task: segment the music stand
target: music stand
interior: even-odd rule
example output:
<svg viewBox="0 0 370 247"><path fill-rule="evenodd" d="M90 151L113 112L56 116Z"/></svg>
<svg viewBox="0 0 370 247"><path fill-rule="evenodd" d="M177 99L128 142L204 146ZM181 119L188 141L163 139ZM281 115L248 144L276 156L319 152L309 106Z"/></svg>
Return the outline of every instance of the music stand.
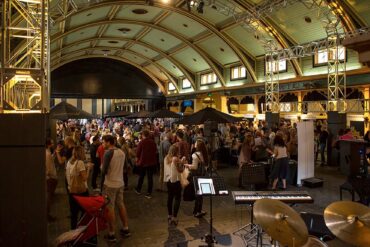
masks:
<svg viewBox="0 0 370 247"><path fill-rule="evenodd" d="M215 196L221 196L228 195L229 193L222 177L212 177L212 170L209 175L210 176L199 176L193 177L194 188L195 190L195 194L199 196L209 196L210 200L210 229L209 233L205 235L204 240L207 245L203 245L206 247L210 247L217 243L217 242L214 236L213 235L213 216L212 197Z"/></svg>

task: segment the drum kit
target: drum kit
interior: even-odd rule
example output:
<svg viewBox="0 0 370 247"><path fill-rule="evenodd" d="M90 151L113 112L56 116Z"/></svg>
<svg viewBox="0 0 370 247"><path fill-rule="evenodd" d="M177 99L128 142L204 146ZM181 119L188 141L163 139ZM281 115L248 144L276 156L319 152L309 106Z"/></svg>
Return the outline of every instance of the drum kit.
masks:
<svg viewBox="0 0 370 247"><path fill-rule="evenodd" d="M279 246L298 247L327 247L328 245L319 239L313 236L309 236L307 228L304 221L298 213L286 204L280 201L272 199L261 199L256 201L254 208L255 223L261 227L273 240L278 242ZM342 201L332 203L325 209L324 214L325 224L336 237L352 246L357 246L361 247L370 246L370 208L358 203L349 201Z"/></svg>

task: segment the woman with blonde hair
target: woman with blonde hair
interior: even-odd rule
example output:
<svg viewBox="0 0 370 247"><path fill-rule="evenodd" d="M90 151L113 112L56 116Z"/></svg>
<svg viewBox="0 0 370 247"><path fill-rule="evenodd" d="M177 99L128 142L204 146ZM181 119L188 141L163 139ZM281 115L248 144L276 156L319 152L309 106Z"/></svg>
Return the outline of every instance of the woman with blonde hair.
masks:
<svg viewBox="0 0 370 247"><path fill-rule="evenodd" d="M87 181L88 176L90 167L86 167L84 162L86 158L85 157L85 153L84 148L80 146L77 146L73 148L71 159L68 162L66 168L66 174L68 189L69 200L71 217L71 229L75 229L77 226L78 216L79 212L83 211L82 209L73 197L73 195L84 196L88 196L88 192ZM75 185L78 184L78 186Z"/></svg>
<svg viewBox="0 0 370 247"><path fill-rule="evenodd" d="M177 215L179 210L181 198L181 194L182 190L180 182L180 173L183 172L183 165L181 161L178 156L179 154L179 149L177 145L171 145L167 154L164 159L164 182L167 183L168 196L167 200L168 218L168 223L171 224L177 225L178 223Z"/></svg>

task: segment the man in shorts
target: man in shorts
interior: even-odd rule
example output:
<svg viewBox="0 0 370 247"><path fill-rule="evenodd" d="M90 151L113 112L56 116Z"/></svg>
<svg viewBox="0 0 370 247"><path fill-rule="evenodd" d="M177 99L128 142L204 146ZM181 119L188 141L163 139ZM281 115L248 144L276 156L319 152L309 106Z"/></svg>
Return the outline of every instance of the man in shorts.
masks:
<svg viewBox="0 0 370 247"><path fill-rule="evenodd" d="M124 237L127 237L131 235L128 226L128 220L127 213L123 198L124 185L123 176L123 168L125 159L125 155L123 151L115 147L115 139L112 135L107 135L103 137L103 144L106 150L103 161L102 171L102 175L104 178L103 194L111 200L107 206L107 217L109 233L104 237L110 242L116 242L117 240L115 236L115 207L117 207L123 228L120 230L120 234Z"/></svg>

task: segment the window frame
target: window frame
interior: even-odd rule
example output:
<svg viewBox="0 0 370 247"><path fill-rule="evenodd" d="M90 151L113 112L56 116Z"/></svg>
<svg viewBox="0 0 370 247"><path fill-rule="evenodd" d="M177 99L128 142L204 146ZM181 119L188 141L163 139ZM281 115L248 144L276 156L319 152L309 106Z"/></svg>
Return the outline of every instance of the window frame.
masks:
<svg viewBox="0 0 370 247"><path fill-rule="evenodd" d="M284 61L285 63L285 68L284 70L274 71L272 72L275 74L280 73L284 73L288 72L288 60L286 59L280 59L278 63L278 67L280 67L280 62ZM265 62L264 66L264 70L266 76L267 75L267 71L268 63L271 61L267 61L266 58L266 56L264 62Z"/></svg>
<svg viewBox="0 0 370 247"><path fill-rule="evenodd" d="M321 50L315 51L315 53L312 57L312 64L313 68L318 67L320 67L327 66L328 62L328 61L323 63L316 63L316 60L318 60L318 56L319 52L324 51L328 52L327 51L327 49L323 49ZM344 49L344 57L345 55L344 59L339 59L339 61L340 63L347 62L348 57L347 50L344 46L342 46L340 47ZM329 61L329 56L328 55L328 59Z"/></svg>
<svg viewBox="0 0 370 247"><path fill-rule="evenodd" d="M218 80L217 75L213 72L208 72L206 73L200 74L200 86L206 86L214 84L216 84ZM216 79L217 80L205 83L202 82L202 78L203 76L207 76L207 79L209 75L214 75Z"/></svg>
<svg viewBox="0 0 370 247"><path fill-rule="evenodd" d="M247 70L244 66L240 65L236 65L238 66L234 66L230 68L230 81L234 81L238 80L247 79ZM244 68L245 70L245 75L244 77L239 77L233 78L233 71L234 69L238 69L238 75L240 76L241 74L241 69Z"/></svg>

